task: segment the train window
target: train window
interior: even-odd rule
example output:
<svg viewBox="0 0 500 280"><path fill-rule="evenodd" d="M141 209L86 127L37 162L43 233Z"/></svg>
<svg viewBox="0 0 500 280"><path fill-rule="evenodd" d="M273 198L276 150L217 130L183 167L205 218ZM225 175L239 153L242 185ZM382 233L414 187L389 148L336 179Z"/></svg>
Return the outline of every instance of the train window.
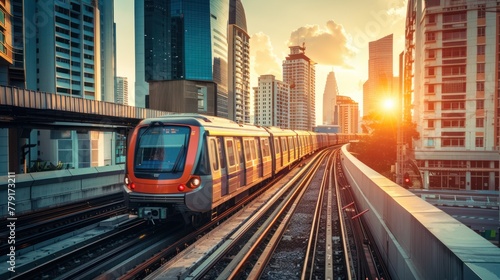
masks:
<svg viewBox="0 0 500 280"><path fill-rule="evenodd" d="M206 140L203 140L202 147L200 153L199 161L195 171L195 174L202 175L209 175L210 173L209 167L210 165L207 147L206 142Z"/></svg>
<svg viewBox="0 0 500 280"><path fill-rule="evenodd" d="M226 142L226 150L228 161L229 166L234 166L235 164L234 146L233 140L231 139L227 139Z"/></svg>
<svg viewBox="0 0 500 280"><path fill-rule="evenodd" d="M214 158L211 158L212 169L214 170L214 171L219 169L219 154L217 150L217 144L215 140L216 139L210 139L210 143L209 148L211 152L212 155L214 155Z"/></svg>
<svg viewBox="0 0 500 280"><path fill-rule="evenodd" d="M251 154L250 146L249 141L250 140L244 140L244 146L245 154L247 161L252 159Z"/></svg>
<svg viewBox="0 0 500 280"><path fill-rule="evenodd" d="M252 159L255 159L253 160L257 159L256 152L256 143L254 139L253 139L251 140L250 141L250 145L252 157Z"/></svg>
<svg viewBox="0 0 500 280"><path fill-rule="evenodd" d="M239 156L239 163L243 163L244 162L244 158L242 148L241 138L237 138L235 139L236 145L236 150Z"/></svg>
<svg viewBox="0 0 500 280"><path fill-rule="evenodd" d="M274 138L275 142L275 153L278 154L280 153L280 149L279 140L278 138Z"/></svg>
<svg viewBox="0 0 500 280"><path fill-rule="evenodd" d="M219 137L218 136L217 141L220 163L220 167L221 169L225 169L226 167L226 162L224 154L224 149L221 137Z"/></svg>
<svg viewBox="0 0 500 280"><path fill-rule="evenodd" d="M263 138L262 140L261 138L261 142L263 154L264 157L270 156L269 146L269 142L268 138Z"/></svg>
<svg viewBox="0 0 500 280"><path fill-rule="evenodd" d="M287 145L287 143L286 138L281 138L282 142L281 140L282 144L282 148L283 152L286 152L288 150Z"/></svg>
<svg viewBox="0 0 500 280"><path fill-rule="evenodd" d="M289 147L290 149L294 149L295 145L294 147L294 142L292 137L290 137L289 140Z"/></svg>
<svg viewBox="0 0 500 280"><path fill-rule="evenodd" d="M139 172L148 172L173 173L182 172L184 168L189 140L190 133L191 131L189 127L173 126L150 126L139 129L134 164L135 170Z"/></svg>

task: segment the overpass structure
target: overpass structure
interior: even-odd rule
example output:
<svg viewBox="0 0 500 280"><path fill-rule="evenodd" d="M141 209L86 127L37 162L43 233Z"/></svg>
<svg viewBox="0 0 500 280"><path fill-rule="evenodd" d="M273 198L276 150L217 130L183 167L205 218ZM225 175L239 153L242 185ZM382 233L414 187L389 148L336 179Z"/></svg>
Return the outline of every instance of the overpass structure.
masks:
<svg viewBox="0 0 500 280"><path fill-rule="evenodd" d="M355 195L357 205L364 210L368 209L363 218L376 242L376 246L380 251L393 279L500 279L500 249L482 237L466 226L434 206L366 166L347 151L347 146L342 147L342 164L344 172Z"/></svg>
<svg viewBox="0 0 500 280"><path fill-rule="evenodd" d="M85 127L97 130L113 130L119 127L134 127L141 119L152 117L156 117L168 114L168 112L142 108L102 101L93 100L51 93L41 92L8 86L0 86L0 127L15 127L48 128L48 129L69 127L73 129L76 127Z"/></svg>

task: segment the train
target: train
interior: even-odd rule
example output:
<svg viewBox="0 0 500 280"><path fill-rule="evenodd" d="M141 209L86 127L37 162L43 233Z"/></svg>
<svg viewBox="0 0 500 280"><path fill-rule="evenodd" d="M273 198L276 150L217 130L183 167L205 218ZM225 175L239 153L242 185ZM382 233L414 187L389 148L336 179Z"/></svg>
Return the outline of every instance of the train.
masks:
<svg viewBox="0 0 500 280"><path fill-rule="evenodd" d="M154 221L167 221L170 217L181 216L186 223L199 224L214 217L228 207L235 204L264 183L303 159L326 147L344 143L354 139L355 135L332 133L319 133L237 123L225 118L196 114L169 114L161 117L144 119L135 127L129 136L125 172L125 183L123 187L126 203L131 211L135 212L139 217Z"/></svg>

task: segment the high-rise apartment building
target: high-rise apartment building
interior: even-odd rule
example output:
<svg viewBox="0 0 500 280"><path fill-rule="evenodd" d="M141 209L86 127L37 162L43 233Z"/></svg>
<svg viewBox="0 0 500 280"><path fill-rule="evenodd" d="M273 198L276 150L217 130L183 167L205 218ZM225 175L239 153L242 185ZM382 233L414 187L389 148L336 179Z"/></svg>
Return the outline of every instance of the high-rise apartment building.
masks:
<svg viewBox="0 0 500 280"><path fill-rule="evenodd" d="M35 28L36 32L31 32L25 39L27 88L40 91L50 92L97 100L101 100L101 46L101 35L100 10L95 1L90 0L48 1L24 0L25 19L30 31Z"/></svg>
<svg viewBox="0 0 500 280"><path fill-rule="evenodd" d="M258 80L258 86L254 88L254 124L264 126L274 126L282 128L290 128L289 124L290 120L289 107L289 103L290 89L289 85L276 79L274 75L261 75Z"/></svg>
<svg viewBox="0 0 500 280"><path fill-rule="evenodd" d="M338 124L338 120L337 101L337 97L339 94L337 83L334 72L333 71L328 74L327 78L324 92L323 97L323 124L328 125L334 125Z"/></svg>
<svg viewBox="0 0 500 280"><path fill-rule="evenodd" d="M394 98L398 89L397 84L394 84L393 69L393 33L375 41L369 42L368 80L363 84L363 115L365 116L374 111L379 111L381 108L381 103L388 98Z"/></svg>
<svg viewBox="0 0 500 280"><path fill-rule="evenodd" d="M315 62L305 55L305 45L300 46L290 46L290 54L288 55L283 63L283 81L290 85L290 128L292 129L313 131L314 126L316 125L315 116Z"/></svg>
<svg viewBox="0 0 500 280"><path fill-rule="evenodd" d="M48 1L26 0L21 4L16 0L16 7L23 16L14 20L24 23L24 59L26 83L26 88L37 91L41 91L90 99L114 101L114 64L115 56L113 12L113 1L75 0L58 1L54 0ZM34 154L30 155L31 160L38 158L55 163L61 162L64 166L77 168L104 165L104 137L102 133L94 131L86 132L71 130L66 131L32 130L29 137L31 143L37 143L36 147L30 150Z"/></svg>
<svg viewBox="0 0 500 280"><path fill-rule="evenodd" d="M338 124L340 128L339 132L349 134L353 134L358 133L359 117L359 112L358 103L351 99L350 97L346 96L339 95L336 102L338 110Z"/></svg>
<svg viewBox="0 0 500 280"><path fill-rule="evenodd" d="M228 40L228 49L229 53L228 60L229 73L228 78L228 108L229 118L239 123L250 123L250 59L249 57L250 37L247 32L246 18L244 9L241 0L230 0L229 13Z"/></svg>
<svg viewBox="0 0 500 280"><path fill-rule="evenodd" d="M116 103L121 104L128 105L128 81L127 77L116 77L115 79L116 83L115 87L115 97Z"/></svg>
<svg viewBox="0 0 500 280"><path fill-rule="evenodd" d="M149 84L149 108L174 112L195 112L224 117L228 117L228 43L227 36L229 12L229 1L216 0L204 1L170 0L144 0L144 33L145 79Z"/></svg>
<svg viewBox="0 0 500 280"><path fill-rule="evenodd" d="M406 28L407 40L405 50L405 94L411 94L412 98L413 122L416 123L420 138L414 142L414 155L423 178L423 184L425 188L488 190L498 190L499 183L500 111L500 77L499 44L500 28L497 1L435 0L431 1L409 0L408 5L407 24Z"/></svg>

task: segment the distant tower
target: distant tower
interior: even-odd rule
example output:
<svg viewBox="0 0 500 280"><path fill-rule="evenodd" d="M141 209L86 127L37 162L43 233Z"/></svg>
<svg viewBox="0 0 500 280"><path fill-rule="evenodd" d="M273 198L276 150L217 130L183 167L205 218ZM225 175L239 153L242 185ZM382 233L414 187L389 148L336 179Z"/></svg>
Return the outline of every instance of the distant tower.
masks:
<svg viewBox="0 0 500 280"><path fill-rule="evenodd" d="M305 55L305 47L304 44L301 46L290 46L290 54L288 55L283 63L283 78L284 82L290 85L290 128L293 129L313 131L313 127L316 125L315 120L315 62Z"/></svg>
<svg viewBox="0 0 500 280"><path fill-rule="evenodd" d="M328 125L334 125L338 124L338 114L336 105L337 103L337 97L339 94L337 83L334 72L333 71L328 74L327 78L324 92L323 97L323 124Z"/></svg>
<svg viewBox="0 0 500 280"><path fill-rule="evenodd" d="M358 133L358 126L359 114L358 103L357 103L349 97L340 95L337 98L338 122L340 128L339 132L343 133L350 134Z"/></svg>
<svg viewBox="0 0 500 280"><path fill-rule="evenodd" d="M289 85L281 81L275 79L275 75L261 75L258 80L258 87L254 87L255 95L254 102L255 118L254 122L256 125L267 126L274 126L284 128L289 128L289 100L290 90Z"/></svg>
<svg viewBox="0 0 500 280"><path fill-rule="evenodd" d="M375 41L369 42L368 80L363 84L363 115L366 116L372 111L377 110L380 106L380 102L388 96L393 96L393 33ZM396 85L394 89L397 89Z"/></svg>
<svg viewBox="0 0 500 280"><path fill-rule="evenodd" d="M247 32L245 12L242 4L240 0L230 0L229 13L228 40L228 51L229 49L228 62L229 72L228 79L228 110L229 118L239 123L250 123L250 59L249 52L250 42L249 44L250 37Z"/></svg>
<svg viewBox="0 0 500 280"><path fill-rule="evenodd" d="M121 104L128 105L128 82L127 77L116 77L116 81L115 96L116 103Z"/></svg>

